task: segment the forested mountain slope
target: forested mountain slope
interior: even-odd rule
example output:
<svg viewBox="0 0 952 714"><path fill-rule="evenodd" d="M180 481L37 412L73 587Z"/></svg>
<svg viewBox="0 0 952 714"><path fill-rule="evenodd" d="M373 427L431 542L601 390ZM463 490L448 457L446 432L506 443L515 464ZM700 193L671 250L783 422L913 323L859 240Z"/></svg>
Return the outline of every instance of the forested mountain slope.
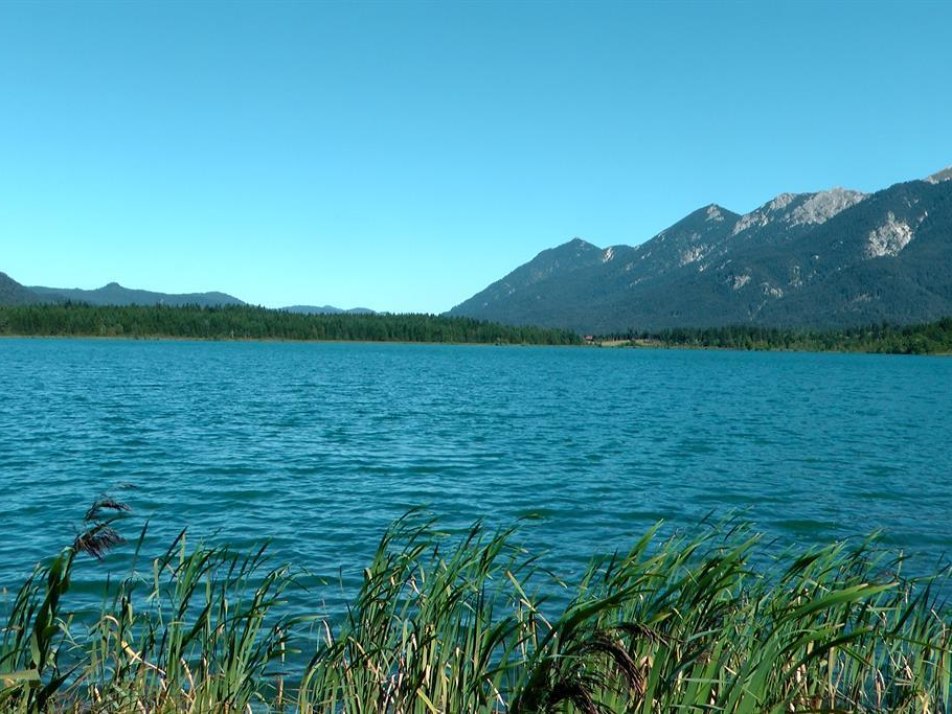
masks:
<svg viewBox="0 0 952 714"><path fill-rule="evenodd" d="M536 324L601 334L616 332L740 324L836 328L884 321L901 324L932 321L952 313L952 171L946 170L924 180L901 183L870 195L844 189L802 194L782 194L748 214L740 215L713 204L697 210L638 247L614 246L602 250L578 238L545 252L451 310L452 314L517 324Z"/></svg>

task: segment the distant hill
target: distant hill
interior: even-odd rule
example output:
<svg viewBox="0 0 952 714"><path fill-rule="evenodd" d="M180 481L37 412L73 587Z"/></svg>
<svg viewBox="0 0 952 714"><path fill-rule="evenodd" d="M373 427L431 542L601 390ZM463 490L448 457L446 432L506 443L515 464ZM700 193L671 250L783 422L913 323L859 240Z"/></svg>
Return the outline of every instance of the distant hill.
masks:
<svg viewBox="0 0 952 714"><path fill-rule="evenodd" d="M365 308L360 307L347 309L338 308L330 305L320 306L296 305L292 306L279 308L284 311L299 314L358 314L369 315L376 314L375 311Z"/></svg>
<svg viewBox="0 0 952 714"><path fill-rule="evenodd" d="M782 327L839 328L884 321L902 324L934 321L952 313L952 171L948 168L924 180L898 184L869 195L841 188L816 193L782 194L748 214L740 215L714 204L700 208L638 247L620 245L601 249L578 238L543 253L456 307L448 313L512 324L532 324L600 334L685 327L713 327L742 324Z"/></svg>
<svg viewBox="0 0 952 714"><path fill-rule="evenodd" d="M12 305L73 302L99 306L163 305L172 306L194 305L204 307L213 307L231 305L247 305L244 301L223 292L213 292L174 294L127 288L114 281L100 288L91 290L37 286L26 287L0 272L0 305ZM328 305L322 306L296 305L280 309L286 312L311 315L332 314L371 315L376 314L373 310L362 307L343 309Z"/></svg>
<svg viewBox="0 0 952 714"><path fill-rule="evenodd" d="M25 287L4 273L0 272L0 305L24 305L41 303L45 301L38 294Z"/></svg>
<svg viewBox="0 0 952 714"><path fill-rule="evenodd" d="M196 305L201 306L240 305L246 304L237 298L221 292L214 292L179 294L173 294L126 288L113 281L100 288L91 290L56 288L32 286L29 289L40 296L51 300L81 302L93 305L114 305L118 306L137 305L155 305L159 304L171 306Z"/></svg>

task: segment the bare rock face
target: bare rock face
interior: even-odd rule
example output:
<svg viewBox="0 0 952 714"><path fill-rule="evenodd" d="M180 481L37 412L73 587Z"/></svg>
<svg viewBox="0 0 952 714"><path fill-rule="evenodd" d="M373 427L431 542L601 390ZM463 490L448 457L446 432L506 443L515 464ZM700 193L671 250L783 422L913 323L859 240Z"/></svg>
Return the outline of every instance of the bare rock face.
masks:
<svg viewBox="0 0 952 714"><path fill-rule="evenodd" d="M887 256L896 256L911 242L914 236L914 229L907 223L897 219L892 212L888 212L886 222L869 233L865 250L867 257L872 258Z"/></svg>
<svg viewBox="0 0 952 714"><path fill-rule="evenodd" d="M756 228L764 228L774 224L784 225L789 227L820 225L844 210L867 198L865 193L841 188L835 188L830 190L814 193L797 194L785 193L778 196L763 206L741 217L732 230L732 235L738 235Z"/></svg>
<svg viewBox="0 0 952 714"><path fill-rule="evenodd" d="M813 194L790 213L789 222L795 225L818 225L825 222L842 211L858 203L867 197L865 193L841 188L835 188L830 190Z"/></svg>
<svg viewBox="0 0 952 714"><path fill-rule="evenodd" d="M926 181L933 184L942 183L940 182L952 180L952 166L951 166L927 177Z"/></svg>

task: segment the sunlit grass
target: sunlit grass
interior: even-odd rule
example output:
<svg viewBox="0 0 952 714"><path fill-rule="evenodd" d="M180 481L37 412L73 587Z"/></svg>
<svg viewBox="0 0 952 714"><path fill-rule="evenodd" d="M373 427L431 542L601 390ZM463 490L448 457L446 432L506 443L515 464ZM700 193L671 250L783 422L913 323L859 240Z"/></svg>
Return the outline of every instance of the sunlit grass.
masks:
<svg viewBox="0 0 952 714"><path fill-rule="evenodd" d="M6 607L0 647L0 712L130 712L295 711L308 712L890 712L952 713L952 630L949 611L936 602L933 580L910 581L901 577L902 561L879 553L872 541L773 556L746 527L720 528L664 540L652 529L626 553L594 561L579 581L561 585L520 547L512 531L492 532L476 525L464 536L448 537L413 513L397 522L383 537L346 615L332 622L291 613L284 596L299 586L291 569L271 566L264 549L246 554L188 543L184 533L157 559L139 558L127 578L109 583L100 614L86 623L70 615L69 578L75 559L117 544L111 521L102 508L90 510L87 530L59 555L40 566ZM540 594L558 592L562 606Z"/></svg>

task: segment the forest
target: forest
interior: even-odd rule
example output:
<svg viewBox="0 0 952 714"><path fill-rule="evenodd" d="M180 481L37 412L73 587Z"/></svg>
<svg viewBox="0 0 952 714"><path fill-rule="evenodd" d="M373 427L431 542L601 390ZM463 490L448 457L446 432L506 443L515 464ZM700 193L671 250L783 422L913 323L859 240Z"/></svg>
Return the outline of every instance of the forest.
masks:
<svg viewBox="0 0 952 714"><path fill-rule="evenodd" d="M747 325L698 329L682 328L653 332L635 332L599 338L594 341L622 340L636 346L678 347L750 350L824 351L900 354L952 354L952 318L947 317L932 323L900 326L883 323L875 325L831 330L783 329Z"/></svg>
<svg viewBox="0 0 952 714"><path fill-rule="evenodd" d="M207 340L294 340L557 345L582 345L583 339L573 331L529 326L511 326L472 318L416 314L302 314L251 306L97 306L69 303L0 307L0 335L198 339ZM596 344L713 349L858 352L896 354L952 354L952 316L931 323L900 326L885 323L834 330L817 330L746 325L710 328L679 328L655 332L631 330L624 334L601 335L584 341Z"/></svg>
<svg viewBox="0 0 952 714"><path fill-rule="evenodd" d="M469 318L414 314L300 314L260 307L242 306L201 307L197 306L95 306L75 303L0 307L0 335L149 338L173 338L215 340L296 340L507 344L560 345L581 344L580 337L571 331L539 328L507 326Z"/></svg>

